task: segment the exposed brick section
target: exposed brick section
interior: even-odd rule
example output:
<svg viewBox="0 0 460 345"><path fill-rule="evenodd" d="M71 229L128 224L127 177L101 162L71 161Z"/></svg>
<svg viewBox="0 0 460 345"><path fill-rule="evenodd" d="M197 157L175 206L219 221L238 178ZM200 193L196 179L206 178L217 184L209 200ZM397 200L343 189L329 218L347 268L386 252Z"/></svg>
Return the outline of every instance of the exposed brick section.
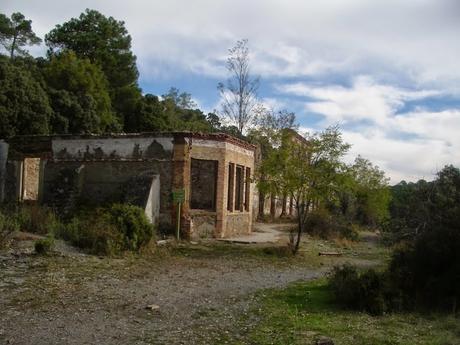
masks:
<svg viewBox="0 0 460 345"><path fill-rule="evenodd" d="M160 190L160 223L171 229L176 226L177 205L173 203L171 195L174 190L185 190L185 198L181 208L181 230L183 238L200 238L211 234L215 237L226 237L250 232L252 225L254 186L247 173L253 174L255 165L256 146L223 133L211 133L165 132L160 133L109 134L103 135L74 135L30 136L16 137L8 140L9 148L8 159L2 173L5 189L5 196L11 190L8 198L14 200L21 199L21 186L24 179L22 167L25 158L41 158L41 163L37 173L40 178L39 185L39 200L52 205L73 205L77 199L88 197L96 204L111 201L122 202L132 198L133 191L137 194L145 192L143 187L133 186L134 183L149 185L146 181L150 180L155 176L159 176ZM201 164L202 170L212 166L214 171L203 171L201 176L193 176L196 182L202 177L204 181L210 180L209 194L203 202L194 202L195 209L191 209L190 194L192 184L191 171L192 159L207 161ZM243 191L239 193L245 201L238 210L227 210L229 174L229 162L239 167L242 174L240 181L244 181ZM198 192L202 195L207 192L206 186L201 185ZM235 189L231 196L235 205ZM211 209L206 205L213 205Z"/></svg>

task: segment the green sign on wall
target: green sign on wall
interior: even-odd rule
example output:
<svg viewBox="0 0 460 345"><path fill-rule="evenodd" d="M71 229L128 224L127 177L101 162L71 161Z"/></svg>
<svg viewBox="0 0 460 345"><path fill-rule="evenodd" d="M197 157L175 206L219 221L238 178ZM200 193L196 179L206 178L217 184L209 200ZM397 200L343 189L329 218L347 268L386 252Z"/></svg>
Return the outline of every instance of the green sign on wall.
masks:
<svg viewBox="0 0 460 345"><path fill-rule="evenodd" d="M173 202L176 203L183 203L185 199L185 190L183 189L176 189L178 190L174 190L172 193Z"/></svg>

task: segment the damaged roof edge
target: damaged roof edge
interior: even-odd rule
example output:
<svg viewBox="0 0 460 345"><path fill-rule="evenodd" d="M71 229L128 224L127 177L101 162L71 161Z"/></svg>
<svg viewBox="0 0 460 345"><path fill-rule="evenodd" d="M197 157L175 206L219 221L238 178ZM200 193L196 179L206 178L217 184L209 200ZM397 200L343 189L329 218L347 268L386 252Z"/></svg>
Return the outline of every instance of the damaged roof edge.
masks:
<svg viewBox="0 0 460 345"><path fill-rule="evenodd" d="M163 137L186 138L194 138L204 140L211 140L227 142L231 143L249 150L255 151L256 146L246 141L225 133L218 132L214 133L190 132L184 131L176 132L150 132L128 133L115 133L93 134L64 134L42 135L21 135L12 137L8 139L3 139L8 143L16 143L28 140L35 142L45 142L53 140L103 139L118 138L136 138Z"/></svg>

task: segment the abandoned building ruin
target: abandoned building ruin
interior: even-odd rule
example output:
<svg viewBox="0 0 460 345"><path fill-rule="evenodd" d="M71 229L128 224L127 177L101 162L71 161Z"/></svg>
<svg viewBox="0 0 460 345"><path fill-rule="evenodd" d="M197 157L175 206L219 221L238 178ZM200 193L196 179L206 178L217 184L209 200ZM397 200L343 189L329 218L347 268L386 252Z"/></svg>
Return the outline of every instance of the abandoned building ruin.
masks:
<svg viewBox="0 0 460 345"><path fill-rule="evenodd" d="M19 136L0 142L0 201L34 202L52 207L62 214L71 213L79 203L96 206L114 202L130 203L142 207L149 219L161 229L171 229L175 227L179 201L181 201L180 231L183 237L190 239L213 237L222 238L251 232L253 216L257 213L257 196L253 181L256 147L244 141L225 134L210 134L179 132L165 133L152 133L89 135Z"/></svg>

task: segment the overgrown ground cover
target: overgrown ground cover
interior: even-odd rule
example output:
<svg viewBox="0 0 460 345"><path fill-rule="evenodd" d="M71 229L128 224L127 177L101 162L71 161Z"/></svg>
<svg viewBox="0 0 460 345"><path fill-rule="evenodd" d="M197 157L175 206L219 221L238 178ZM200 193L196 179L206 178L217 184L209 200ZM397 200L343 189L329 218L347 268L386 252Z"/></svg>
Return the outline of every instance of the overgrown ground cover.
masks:
<svg viewBox="0 0 460 345"><path fill-rule="evenodd" d="M33 240L30 252L24 251L26 241L19 243L21 248L12 247L13 253L0 253L0 343L9 341L13 344L189 344L310 344L317 335L330 336L339 344L457 344L459 331L454 318L411 314L387 316L375 318L359 313L344 311L333 305L323 280L310 282L323 276L334 265L349 262L365 267L385 265L390 250L377 245L375 233L364 233L359 243L327 241L305 236L298 257L287 256L281 245L238 245L212 241L195 244L185 243L152 249L146 248L139 254L128 253L115 257L101 257L84 254L57 241L57 252L43 256L33 254ZM329 257L317 256L320 251L341 251L343 257ZM158 305L159 310L148 310L146 305Z"/></svg>
<svg viewBox="0 0 460 345"><path fill-rule="evenodd" d="M374 249L366 244L349 245L305 237L301 252L295 257L288 256L281 245L238 245L212 241L196 244L184 243L154 248L145 248L139 253L127 253L113 257L102 257L86 254L57 240L55 251L47 255L36 255L33 251L34 240L24 240L13 243L11 248L0 253L0 343L7 342L14 344L173 344L220 344L230 336L243 337L257 320L249 320L243 325L239 322L241 315L248 315L260 289L283 287L291 282L314 279L321 276L334 264L346 260L369 265L377 262L372 257ZM319 257L317 252L322 251L344 250L345 254L343 258ZM147 310L146 305L158 305L159 310Z"/></svg>
<svg viewBox="0 0 460 345"><path fill-rule="evenodd" d="M336 344L351 345L391 345L401 344L452 345L460 344L460 320L452 316L441 314L427 314L407 313L393 314L376 317L363 313L345 310L337 306L324 278L311 282L298 282L281 289L270 289L258 293L251 313L242 318L241 322L245 324L245 317L259 320L247 333L239 339L227 339L229 343L237 345L244 344L313 344L315 340L322 336L326 336L332 339Z"/></svg>

